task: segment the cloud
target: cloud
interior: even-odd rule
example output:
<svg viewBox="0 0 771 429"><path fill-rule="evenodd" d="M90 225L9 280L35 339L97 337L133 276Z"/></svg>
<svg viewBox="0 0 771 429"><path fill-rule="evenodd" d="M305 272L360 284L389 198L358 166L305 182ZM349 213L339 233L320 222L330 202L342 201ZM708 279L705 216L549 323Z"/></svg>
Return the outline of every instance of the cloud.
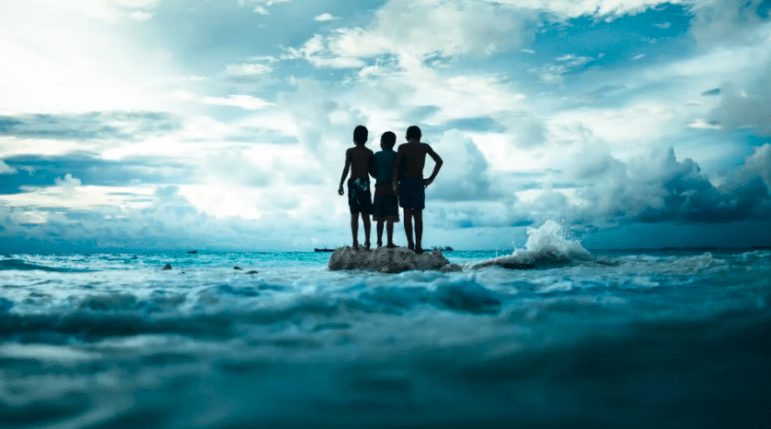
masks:
<svg viewBox="0 0 771 429"><path fill-rule="evenodd" d="M488 164L484 155L478 148L472 139L465 136L461 131L452 130L443 134L440 140L431 146L443 160L443 167L440 173L441 179L437 179L435 183L427 189L427 199L435 198L444 201L467 201L488 200L496 196L491 190L491 185L488 173ZM434 162L427 156L426 165L426 172L431 171Z"/></svg>
<svg viewBox="0 0 771 429"><path fill-rule="evenodd" d="M22 155L11 157L7 159L13 166L14 173L0 182L0 195L20 193L19 189L42 188L54 185L57 179L68 174L78 177L83 185L94 186L114 187L116 192L124 186L132 186L137 183L152 184L193 183L197 180L196 167L181 159L172 159L149 156L123 158L119 161L103 159L96 155L80 153L54 156Z"/></svg>
<svg viewBox="0 0 771 429"><path fill-rule="evenodd" d="M694 39L705 45L728 45L747 42L757 38L756 30L760 27L769 25L768 16L764 16L761 11L766 0L702 0L693 2L689 9L694 17L688 30Z"/></svg>
<svg viewBox="0 0 771 429"><path fill-rule="evenodd" d="M268 9L276 4L288 2L292 0L237 0L241 6L249 6L253 7L253 11L261 15L269 15Z"/></svg>
<svg viewBox="0 0 771 429"><path fill-rule="evenodd" d="M4 161L0 160L0 174L5 174L3 175L12 174L16 174L17 170L14 168L7 165Z"/></svg>
<svg viewBox="0 0 771 429"><path fill-rule="evenodd" d="M525 30L532 15L524 11L497 7L486 2L474 1L423 0L417 1L391 0L376 12L371 23L365 28L339 28L326 36L317 34L299 48L289 48L287 58L304 58L316 67L360 68L365 65L364 59L392 54L407 62L409 58L421 60L434 55L449 57L471 54L484 56L498 51L518 48L532 36Z"/></svg>
<svg viewBox="0 0 771 429"><path fill-rule="evenodd" d="M334 16L328 13L324 13L315 17L314 16L314 21L321 22L325 22L339 19L338 17L334 17Z"/></svg>
<svg viewBox="0 0 771 429"><path fill-rule="evenodd" d="M71 174L67 173L63 179L57 178L55 180L55 184L60 187L66 190L72 190L77 187L81 186L81 181L78 179L73 177Z"/></svg>
<svg viewBox="0 0 771 429"><path fill-rule="evenodd" d="M226 65L226 74L229 76L259 76L269 74L273 69L273 67L267 64L261 63L243 63L241 64L230 64Z"/></svg>
<svg viewBox="0 0 771 429"><path fill-rule="evenodd" d="M560 84L564 82L563 75L573 72L582 68L587 64L605 56L601 52L597 58L586 56L577 56L573 54L569 54L556 58L557 63L548 64L532 70L538 73L542 81L551 84Z"/></svg>
<svg viewBox="0 0 771 429"><path fill-rule="evenodd" d="M154 135L164 134L181 129L181 121L179 117L173 114L161 112L133 112L113 111L111 112L95 112L75 114L38 114L7 116L0 116L0 132L5 135L33 139L80 140L137 140Z"/></svg>
<svg viewBox="0 0 771 429"><path fill-rule="evenodd" d="M699 165L690 159L677 161L672 147L665 151L653 151L649 155L637 157L625 163L620 161L601 151L587 152L580 158L575 158L571 172L566 172L564 177L574 181L569 186L580 203L575 205L568 198L559 210L570 220L586 222L650 223L671 222L723 223L741 220L771 220L771 192L766 179L769 175L769 169L763 163L769 160L771 145L766 145L745 160L745 166L732 173L721 186L717 187L702 173Z"/></svg>
<svg viewBox="0 0 771 429"><path fill-rule="evenodd" d="M740 92L733 83L729 82L720 87L721 103L709 113L710 123L729 129L743 129L761 137L771 137L771 78L767 75L753 86L754 91L750 93ZM769 61L769 67L771 67L771 61Z"/></svg>
<svg viewBox="0 0 771 429"><path fill-rule="evenodd" d="M249 95L239 94L237 95L231 95L227 97L214 97L210 96L202 97L198 100L202 103L213 105L238 107L245 110L262 110L275 105L275 103L269 102L260 98Z"/></svg>
<svg viewBox="0 0 771 429"><path fill-rule="evenodd" d="M50 8L58 8L73 11L84 15L93 18L101 19L110 22L116 22L122 19L127 18L142 21L146 21L152 18L157 7L161 0L94 0L90 1L70 0L33 0L34 2L43 3Z"/></svg>

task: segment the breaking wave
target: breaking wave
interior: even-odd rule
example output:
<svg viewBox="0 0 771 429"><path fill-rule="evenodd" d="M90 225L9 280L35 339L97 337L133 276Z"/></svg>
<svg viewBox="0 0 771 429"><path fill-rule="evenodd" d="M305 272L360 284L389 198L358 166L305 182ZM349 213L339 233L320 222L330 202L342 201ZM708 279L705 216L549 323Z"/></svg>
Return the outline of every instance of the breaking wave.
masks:
<svg viewBox="0 0 771 429"><path fill-rule="evenodd" d="M601 262L582 246L580 241L567 238L566 232L562 226L552 220L548 220L538 228L528 227L528 238L524 249L516 249L513 254L470 264L468 268L479 268L491 266L500 266L511 269L529 269L568 265L573 263L590 261Z"/></svg>

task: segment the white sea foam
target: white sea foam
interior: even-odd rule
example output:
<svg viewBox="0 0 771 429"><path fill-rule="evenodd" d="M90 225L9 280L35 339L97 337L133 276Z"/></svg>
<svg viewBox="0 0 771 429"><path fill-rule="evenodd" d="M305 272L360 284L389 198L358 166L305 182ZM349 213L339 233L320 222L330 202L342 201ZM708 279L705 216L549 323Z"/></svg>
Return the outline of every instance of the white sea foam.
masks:
<svg viewBox="0 0 771 429"><path fill-rule="evenodd" d="M527 269L569 264L582 261L591 261L595 259L588 250L583 247L580 241L568 238L565 230L560 224L548 219L544 224L537 228L527 227L528 238L524 249L516 249L512 254L485 261L471 263L468 268L478 268L490 266L501 266L514 269Z"/></svg>

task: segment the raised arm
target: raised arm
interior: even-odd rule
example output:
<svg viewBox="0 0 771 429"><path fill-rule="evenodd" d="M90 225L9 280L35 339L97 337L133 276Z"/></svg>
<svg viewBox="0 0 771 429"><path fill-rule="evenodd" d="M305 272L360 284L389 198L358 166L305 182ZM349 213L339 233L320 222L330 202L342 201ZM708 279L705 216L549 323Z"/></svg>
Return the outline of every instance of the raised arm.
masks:
<svg viewBox="0 0 771 429"><path fill-rule="evenodd" d="M342 174L339 186L338 193L340 195L344 195L344 193L343 184L348 175L350 168L352 160L350 155L350 151L346 151L346 156L345 165Z"/></svg>
<svg viewBox="0 0 771 429"><path fill-rule="evenodd" d="M424 184L427 188L434 180L438 173L441 168L443 161L439 155L435 152L433 150L429 145L426 145L427 150L427 154L434 160L435 164L433 171L430 177L424 180Z"/></svg>

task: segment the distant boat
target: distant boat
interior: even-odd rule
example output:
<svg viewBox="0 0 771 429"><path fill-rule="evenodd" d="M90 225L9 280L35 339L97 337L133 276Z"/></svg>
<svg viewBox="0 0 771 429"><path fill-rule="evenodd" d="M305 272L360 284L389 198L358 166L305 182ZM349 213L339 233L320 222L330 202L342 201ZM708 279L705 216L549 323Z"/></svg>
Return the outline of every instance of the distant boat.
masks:
<svg viewBox="0 0 771 429"><path fill-rule="evenodd" d="M335 249L321 248L315 248L314 251L317 252L334 252Z"/></svg>

